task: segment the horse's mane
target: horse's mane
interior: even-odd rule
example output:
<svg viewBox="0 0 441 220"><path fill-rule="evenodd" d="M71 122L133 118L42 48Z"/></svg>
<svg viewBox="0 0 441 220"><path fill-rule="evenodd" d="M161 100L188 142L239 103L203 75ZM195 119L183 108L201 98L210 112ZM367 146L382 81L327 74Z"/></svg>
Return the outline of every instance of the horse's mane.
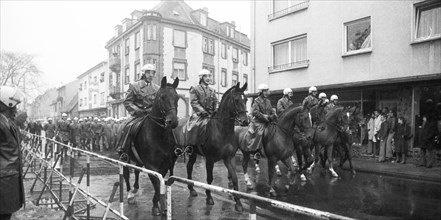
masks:
<svg viewBox="0 0 441 220"><path fill-rule="evenodd" d="M227 98L227 97L230 93L232 90L236 88L236 86L234 86L232 87L226 91L222 97L221 102L219 104L219 108L221 107Z"/></svg>
<svg viewBox="0 0 441 220"><path fill-rule="evenodd" d="M340 106L338 107L337 107L328 112L325 117L325 120L329 120L332 117L334 117L345 109L344 107Z"/></svg>
<svg viewBox="0 0 441 220"><path fill-rule="evenodd" d="M291 111L296 110L300 112L302 109L302 107L300 106L291 105L289 106L279 115L278 119L279 121L284 120Z"/></svg>

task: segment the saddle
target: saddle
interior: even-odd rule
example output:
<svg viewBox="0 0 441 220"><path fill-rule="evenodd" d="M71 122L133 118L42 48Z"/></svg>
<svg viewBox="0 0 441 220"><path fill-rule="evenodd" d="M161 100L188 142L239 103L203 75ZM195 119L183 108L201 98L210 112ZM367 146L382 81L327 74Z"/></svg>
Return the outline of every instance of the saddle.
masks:
<svg viewBox="0 0 441 220"><path fill-rule="evenodd" d="M121 132L116 146L120 149L121 153L127 153L133 142L133 138L138 134L145 118L145 117L149 117L147 115L146 116L140 117L130 118L132 119L122 124L123 128Z"/></svg>
<svg viewBox="0 0 441 220"><path fill-rule="evenodd" d="M196 115L192 115L188 120L182 127L182 129L176 129L174 130L174 134L176 138L176 141L179 145L184 146L191 146L202 145L206 142L207 138L207 133L206 129L209 118L204 118Z"/></svg>

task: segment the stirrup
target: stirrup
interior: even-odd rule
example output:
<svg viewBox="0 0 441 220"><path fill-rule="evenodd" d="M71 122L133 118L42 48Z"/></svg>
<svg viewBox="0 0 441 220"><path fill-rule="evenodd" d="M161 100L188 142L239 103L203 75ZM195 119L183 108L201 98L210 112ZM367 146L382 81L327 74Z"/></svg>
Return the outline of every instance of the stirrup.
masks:
<svg viewBox="0 0 441 220"><path fill-rule="evenodd" d="M260 160L261 159L261 155L258 151L256 154L255 152L253 159L256 160Z"/></svg>
<svg viewBox="0 0 441 220"><path fill-rule="evenodd" d="M187 146L184 151L185 151L185 153L189 154L187 155L192 155L194 148L193 150L193 146Z"/></svg>
<svg viewBox="0 0 441 220"><path fill-rule="evenodd" d="M119 158L121 160L119 161L126 162L127 163L129 158L128 157L127 153L122 153Z"/></svg>
<svg viewBox="0 0 441 220"><path fill-rule="evenodd" d="M182 156L184 152L181 148L176 148L174 151L175 155L178 157Z"/></svg>

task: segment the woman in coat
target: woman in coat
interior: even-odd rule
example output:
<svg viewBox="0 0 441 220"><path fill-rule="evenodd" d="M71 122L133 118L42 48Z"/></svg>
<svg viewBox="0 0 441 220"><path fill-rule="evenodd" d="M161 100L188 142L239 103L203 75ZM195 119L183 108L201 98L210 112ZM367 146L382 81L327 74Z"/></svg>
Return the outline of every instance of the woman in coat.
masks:
<svg viewBox="0 0 441 220"><path fill-rule="evenodd" d="M398 120L398 125L397 130L395 136L395 145L397 156L397 160L393 162L405 164L406 162L406 156L408 152L408 140L412 137L410 127L406 122L406 121L403 117L399 117Z"/></svg>

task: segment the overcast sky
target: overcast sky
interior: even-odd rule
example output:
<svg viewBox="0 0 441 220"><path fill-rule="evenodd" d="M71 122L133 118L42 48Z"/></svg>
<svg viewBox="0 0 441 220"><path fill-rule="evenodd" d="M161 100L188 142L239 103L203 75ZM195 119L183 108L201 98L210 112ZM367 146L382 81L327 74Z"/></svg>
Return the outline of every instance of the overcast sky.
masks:
<svg viewBox="0 0 441 220"><path fill-rule="evenodd" d="M114 35L114 26L121 23L124 18L129 17L132 10L152 9L159 1L144 0L132 1L87 1L83 0L71 1L10 1L0 0L0 7L0 46L1 50L27 53L36 55L35 63L43 73L42 80L47 83L48 87L58 86L73 80L78 76L103 60L107 59L107 52L104 47L106 42ZM208 7L209 17L221 22L228 21L236 21L236 28L249 36L250 30L250 2L245 0L239 1L227 0L221 1L207 0L203 1L187 0L186 2L194 9Z"/></svg>

